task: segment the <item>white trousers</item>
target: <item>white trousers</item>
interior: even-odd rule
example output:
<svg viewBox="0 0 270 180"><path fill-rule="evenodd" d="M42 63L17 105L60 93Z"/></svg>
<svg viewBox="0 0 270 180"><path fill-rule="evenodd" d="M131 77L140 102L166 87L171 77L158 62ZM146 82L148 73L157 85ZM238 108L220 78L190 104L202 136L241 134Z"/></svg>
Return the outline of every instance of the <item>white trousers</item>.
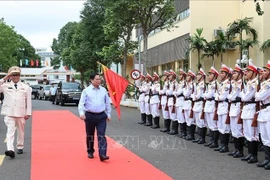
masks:
<svg viewBox="0 0 270 180"><path fill-rule="evenodd" d="M146 115L150 115L151 114L150 109L150 104L145 102L145 111Z"/></svg>
<svg viewBox="0 0 270 180"><path fill-rule="evenodd" d="M258 122L259 127L262 141L263 145L270 147L270 121L265 121L267 122Z"/></svg>
<svg viewBox="0 0 270 180"><path fill-rule="evenodd" d="M187 124L187 126L196 125L195 120L194 122L194 118L190 118L190 111L192 110L184 110L184 113L185 121Z"/></svg>
<svg viewBox="0 0 270 180"><path fill-rule="evenodd" d="M229 124L225 124L227 118L227 114L222 114L224 115L218 115L218 129L221 134L230 133L230 126Z"/></svg>
<svg viewBox="0 0 270 180"><path fill-rule="evenodd" d="M176 114L174 113L172 113L173 106L168 106L169 112L169 119L171 119L173 121L177 121L176 118ZM176 112L176 107L175 110Z"/></svg>
<svg viewBox="0 0 270 180"><path fill-rule="evenodd" d="M15 132L17 128L17 146L16 144L17 149L23 149L24 147L24 133L25 119L20 117L13 117L5 116L4 121L7 127L6 142L7 146L7 150L11 150L14 151L14 142Z"/></svg>
<svg viewBox="0 0 270 180"><path fill-rule="evenodd" d="M203 112L193 112L195 123L196 121L196 125L200 128L202 128L206 127L206 123L204 119L201 119L201 113Z"/></svg>
<svg viewBox="0 0 270 180"><path fill-rule="evenodd" d="M167 105L162 105L162 110L163 118L165 119L169 119L169 112L165 110L166 106Z"/></svg>
<svg viewBox="0 0 270 180"><path fill-rule="evenodd" d="M236 138L244 137L243 130L243 126L242 124L238 124L238 119L240 114L237 116L230 117L230 123L232 135L235 139Z"/></svg>
<svg viewBox="0 0 270 180"><path fill-rule="evenodd" d="M185 123L184 115L182 109L182 108L180 105L179 107L175 107L176 113L176 118L179 124L180 123Z"/></svg>
<svg viewBox="0 0 270 180"><path fill-rule="evenodd" d="M156 104L150 104L151 112L153 118L158 117L160 116L160 112L158 108L159 108L159 103L154 103Z"/></svg>
<svg viewBox="0 0 270 180"><path fill-rule="evenodd" d="M213 122L215 121L213 121L214 113L211 113L205 112L205 119L207 123L207 127L211 130L213 131L214 130L218 130L217 125L217 121Z"/></svg>
<svg viewBox="0 0 270 180"><path fill-rule="evenodd" d="M143 115L145 112L145 102L144 101L140 101L140 111Z"/></svg>
<svg viewBox="0 0 270 180"><path fill-rule="evenodd" d="M243 119L243 132L246 139L251 142L252 141L257 141L259 140L258 129L257 127L253 127L251 126L252 124L253 119Z"/></svg>

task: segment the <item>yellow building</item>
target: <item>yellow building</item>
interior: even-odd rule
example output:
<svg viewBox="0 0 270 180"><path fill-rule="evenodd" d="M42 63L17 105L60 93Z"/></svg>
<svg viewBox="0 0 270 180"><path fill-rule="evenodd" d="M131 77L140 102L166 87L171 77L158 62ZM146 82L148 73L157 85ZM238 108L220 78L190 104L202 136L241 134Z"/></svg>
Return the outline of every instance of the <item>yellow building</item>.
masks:
<svg viewBox="0 0 270 180"><path fill-rule="evenodd" d="M262 43L268 39L270 39L270 3L266 2L260 4L264 12L264 16L258 16L255 10L255 5L254 1L190 1L186 1L175 1L175 5L178 15L175 23L175 27L169 31L165 30L157 30L150 33L148 40L148 57L147 59L151 61L151 70L160 73L165 70L172 69L177 70L182 67L185 70L191 69L196 72L197 70L197 52L195 51L190 54L188 59L186 59L186 51L189 45L187 38L195 33L197 28L203 28L203 32L202 36L208 41L215 40L216 35L219 30L226 31L228 24L238 19L241 19L247 17L253 17L253 23L250 25L258 32L258 37L259 45L250 49L250 57L256 66L263 66L270 57L270 49L263 53L259 49ZM239 50L237 46L236 49L231 49L223 54L223 63L233 68L238 58L239 60ZM212 65L212 60L208 58L205 58L201 60L202 67L207 71ZM215 57L215 67L219 70L221 63L220 57ZM143 50L143 41L141 44Z"/></svg>

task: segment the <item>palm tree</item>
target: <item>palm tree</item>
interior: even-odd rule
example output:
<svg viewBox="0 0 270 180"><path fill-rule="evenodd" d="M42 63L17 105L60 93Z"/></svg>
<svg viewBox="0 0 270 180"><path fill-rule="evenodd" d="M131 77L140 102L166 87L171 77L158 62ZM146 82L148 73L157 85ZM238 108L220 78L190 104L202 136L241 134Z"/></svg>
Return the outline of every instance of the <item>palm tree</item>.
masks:
<svg viewBox="0 0 270 180"><path fill-rule="evenodd" d="M204 55L203 53L202 58L208 57L212 58L212 66L215 66L215 56L217 56L219 52L218 45L216 41L209 41L211 42L206 42L206 43L203 49L204 51Z"/></svg>
<svg viewBox="0 0 270 180"><path fill-rule="evenodd" d="M197 50L198 58L198 65L197 63L198 71L201 67L201 62L200 64L201 56L201 52L203 49L206 42L205 38L203 37L202 36L203 28L198 28L197 30L196 28L196 33L194 33L194 35L189 37L188 40L190 44L190 51L192 51Z"/></svg>
<svg viewBox="0 0 270 180"><path fill-rule="evenodd" d="M264 52L268 49L270 48L270 39L269 39L265 41L264 41L261 47L260 46L260 50Z"/></svg>
<svg viewBox="0 0 270 180"><path fill-rule="evenodd" d="M247 56L249 60L249 48L254 46L258 44L259 42L257 40L249 39L245 39L247 40L243 40L242 45L241 45L243 50L247 50Z"/></svg>
<svg viewBox="0 0 270 180"><path fill-rule="evenodd" d="M243 48L242 50L243 38L243 34L245 31L246 35L252 35L254 41L257 40L258 35L256 30L250 26L250 23L252 23L253 19L252 17L246 17L243 19L238 19L235 21L229 24L228 23L227 36L231 38L238 34L239 34L239 41L237 41L238 46L239 44L240 54L240 59L242 59L242 55Z"/></svg>

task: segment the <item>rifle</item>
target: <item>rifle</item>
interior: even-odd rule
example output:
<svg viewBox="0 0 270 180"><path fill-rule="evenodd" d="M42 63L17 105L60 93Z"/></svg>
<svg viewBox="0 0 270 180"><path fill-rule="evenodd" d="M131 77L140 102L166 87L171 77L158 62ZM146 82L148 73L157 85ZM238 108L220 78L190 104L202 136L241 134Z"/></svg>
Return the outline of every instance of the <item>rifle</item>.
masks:
<svg viewBox="0 0 270 180"><path fill-rule="evenodd" d="M242 111L244 104L241 100L240 110L240 114L239 115L237 124L243 124L243 119L241 117ZM241 91L244 89L244 82L242 78Z"/></svg>
<svg viewBox="0 0 270 180"><path fill-rule="evenodd" d="M190 112L190 116L188 117L193 118L194 114L193 110L194 102L192 99L191 111ZM192 94L194 94L194 83L192 83L192 87L193 85L192 90Z"/></svg>
<svg viewBox="0 0 270 180"><path fill-rule="evenodd" d="M256 110L251 126L253 127L257 127L257 120L260 109L260 102L256 102ZM257 92L261 91L260 90L260 81L259 76L258 74L258 79Z"/></svg>
<svg viewBox="0 0 270 180"><path fill-rule="evenodd" d="M167 102L165 107L165 111L166 111L170 110L168 108L168 99L167 97ZM167 85L167 89L169 89L169 82Z"/></svg>
<svg viewBox="0 0 270 180"><path fill-rule="evenodd" d="M226 119L225 124L230 124L230 118L229 113L230 115L231 102L228 102L228 111ZM229 95L231 93L232 89L231 79L232 75L230 75L230 84Z"/></svg>
<svg viewBox="0 0 270 180"><path fill-rule="evenodd" d="M203 107L202 112L200 118L201 119L205 119L205 112L204 111L206 100L204 100L203 103ZM204 81L204 94L206 90L206 88L205 79Z"/></svg>
<svg viewBox="0 0 270 180"><path fill-rule="evenodd" d="M159 95L159 99L160 101L158 110L159 108L159 110L162 109L161 101L162 97L162 95ZM163 90L162 81L160 81L160 90Z"/></svg>
<svg viewBox="0 0 270 180"><path fill-rule="evenodd" d="M175 108L176 98L177 97L173 96L173 104L172 113L175 113ZM173 85L173 91L175 91L175 82Z"/></svg>
<svg viewBox="0 0 270 180"><path fill-rule="evenodd" d="M185 79L184 86L182 87L183 89L186 88L186 83L187 83ZM184 109L182 109L182 113L184 114Z"/></svg>
<svg viewBox="0 0 270 180"><path fill-rule="evenodd" d="M217 112L218 108L218 103L219 102L215 101L215 108L213 120L217 121L218 120L218 116ZM217 79L215 82L215 87L216 93L218 91L217 86Z"/></svg>

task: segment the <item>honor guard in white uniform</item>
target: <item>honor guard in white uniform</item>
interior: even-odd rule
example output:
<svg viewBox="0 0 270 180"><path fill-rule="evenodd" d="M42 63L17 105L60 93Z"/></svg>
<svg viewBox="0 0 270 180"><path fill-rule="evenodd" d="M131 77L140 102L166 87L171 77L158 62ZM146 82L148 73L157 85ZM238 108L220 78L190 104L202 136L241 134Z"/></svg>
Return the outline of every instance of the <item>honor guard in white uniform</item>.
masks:
<svg viewBox="0 0 270 180"><path fill-rule="evenodd" d="M228 155L235 157L233 158L238 158L243 157L244 138L243 131L243 125L241 121L241 118L239 119L241 108L241 99L239 96L240 92L242 91L244 87L244 83L242 79L243 77L243 71L240 66L236 64L232 74L231 87L231 92L228 96L228 99L230 103L230 110L229 114L230 120L230 124L232 136L234 140L234 146L235 150L229 153Z"/></svg>
<svg viewBox="0 0 270 180"><path fill-rule="evenodd" d="M154 120L154 124L151 128L155 129L160 128L160 124L159 123L160 119L160 115L159 104L160 103L159 94L160 89L159 76L155 71L152 77L153 79L153 83L151 87L151 93L152 91L150 98L150 107L152 116Z"/></svg>
<svg viewBox="0 0 270 180"><path fill-rule="evenodd" d="M146 85L143 89L143 90L145 93L145 111L147 119L147 123L143 125L148 126L152 126L152 118L150 106L150 99L151 93L152 77L151 75L147 73L145 80L146 80Z"/></svg>
<svg viewBox="0 0 270 180"><path fill-rule="evenodd" d="M178 134L178 121L176 120L175 107L176 99L174 95L174 91L175 93L177 86L178 88L178 84L176 80L176 76L177 74L172 70L170 70L169 81L169 88L166 92L167 98L168 96L168 101L169 117L172 122L171 131L167 134L174 135Z"/></svg>
<svg viewBox="0 0 270 180"><path fill-rule="evenodd" d="M141 122L137 123L140 124L146 124L146 120L145 107L145 92L142 90L147 88L143 86L146 86L145 77L143 74L140 75L141 79L141 85L139 87L139 101L141 116Z"/></svg>
<svg viewBox="0 0 270 180"><path fill-rule="evenodd" d="M161 97L161 103L160 101L163 116L164 122L164 129L160 130L162 132L166 132L164 133L170 132L170 126L171 120L169 118L168 106L167 101L168 100L167 97L166 92L168 88L169 90L169 78L168 80L169 73L168 71L164 71L163 76L164 80L163 89L162 87L159 93Z"/></svg>
<svg viewBox="0 0 270 180"><path fill-rule="evenodd" d="M201 119L202 112L203 108L204 96L203 98L206 88L205 80L206 76L206 75L203 69L201 67L197 74L196 79L197 77L197 85L195 91L192 95L192 99L194 103L193 109L193 113L194 121L196 122L198 135L199 135L197 139L193 140L194 143L203 144L205 143L205 138L207 130L205 118Z"/></svg>
<svg viewBox="0 0 270 180"><path fill-rule="evenodd" d="M218 116L218 129L220 133L220 143L221 143L219 147L214 150L219 152L224 153L229 151L228 144L229 144L230 132L230 125L225 123L227 122L226 121L228 113L228 101L227 97L229 93L230 85L229 77L231 72L230 73L230 68L228 68L224 63L221 67L220 73L219 75L221 82L220 87L219 87L215 97L215 99L218 104L217 114Z"/></svg>
<svg viewBox="0 0 270 180"><path fill-rule="evenodd" d="M187 135L186 123L184 117L183 109L184 101L183 89L185 88L186 77L186 73L181 69L179 71L179 81L178 86L175 91L174 94L176 98L175 109L176 116L176 120L177 120L180 126L180 130L179 137L182 138L186 137Z"/></svg>
<svg viewBox="0 0 270 180"><path fill-rule="evenodd" d="M17 130L17 154L22 154L24 146L24 131L25 121L31 116L32 112L31 88L27 84L20 82L20 75L21 71L19 67L14 66L9 69L7 76L0 80L0 92L4 92L4 102L3 102L1 114L5 116L4 120L7 127L7 132L6 137L7 141L6 143L7 147L7 151L5 151L5 155L13 158L15 157L14 148L14 139L16 128ZM9 82L4 82L10 79L12 80Z"/></svg>
<svg viewBox="0 0 270 180"><path fill-rule="evenodd" d="M247 161L249 163L255 163L257 162L258 142L259 141L258 128L253 123L256 111L255 93L256 93L258 82L256 77L257 77L258 72L257 67L253 64L251 60L249 60L249 65L246 69L245 74L244 72L244 77L247 81L247 84L243 91L239 94L244 105L242 110L241 117L243 120L243 131L244 135L248 142L248 154L247 156L242 158L241 160L243 161Z"/></svg>
<svg viewBox="0 0 270 180"><path fill-rule="evenodd" d="M185 139L188 141L194 140L195 138L194 136L196 128L196 124L194 120L194 118L190 118L191 111L192 107L192 100L191 96L195 91L196 86L195 86L194 82L193 82L196 76L190 69L187 74L186 81L186 85L184 89L183 90L183 94L185 98L185 99L183 107L185 121L187 125L188 134Z"/></svg>
<svg viewBox="0 0 270 180"><path fill-rule="evenodd" d="M265 66L263 70L262 75L264 81L261 83L261 87L259 92L256 92L255 97L255 101L259 101L261 102L261 106L258 117L258 125L261 136L262 142L264 146L265 154L265 159L264 161L257 164L258 167L263 167L267 170L270 170L270 117L270 68L270 60L268 60L268 62L266 66Z"/></svg>
<svg viewBox="0 0 270 180"><path fill-rule="evenodd" d="M205 93L204 92L205 103L204 110L205 114L204 117L207 123L208 128L210 129L210 134L209 132L210 138L210 142L204 145L207 146L211 148L217 148L218 146L219 133L217 123L218 122L213 120L215 108L215 94L217 91L218 82L217 84L217 78L219 75L218 71L213 67L211 67L208 73L208 86Z"/></svg>

